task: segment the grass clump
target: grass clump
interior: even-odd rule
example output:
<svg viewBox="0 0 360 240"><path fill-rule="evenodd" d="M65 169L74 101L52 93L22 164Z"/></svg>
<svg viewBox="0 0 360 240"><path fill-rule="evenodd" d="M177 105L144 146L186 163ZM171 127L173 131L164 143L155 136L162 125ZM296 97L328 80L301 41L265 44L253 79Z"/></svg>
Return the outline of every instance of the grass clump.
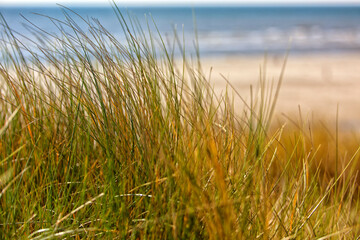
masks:
<svg viewBox="0 0 360 240"><path fill-rule="evenodd" d="M178 46L181 61L175 61L174 48L168 46L158 33L144 29L133 19L126 20L116 6L114 11L127 39L127 43L121 43L95 19L86 19L64 8L65 21L49 18L59 30L59 34L48 33L31 23L37 41L28 40L29 45L18 40L19 35L9 28L2 18L1 64L0 137L0 238L47 239L67 238L82 239L256 239L354 238L359 235L359 206L357 174L358 146L342 151L339 142L326 138L323 131L316 132L301 125L272 127L271 121L282 77L274 91L266 88L265 76L261 76L259 98L245 102L243 111L235 111L232 97L227 92L219 97L202 72L200 59L191 64L176 33L173 47ZM333 173L326 168L326 162L335 159L338 168ZM335 143L335 147L321 148L324 143ZM78 20L87 27L79 27Z"/></svg>

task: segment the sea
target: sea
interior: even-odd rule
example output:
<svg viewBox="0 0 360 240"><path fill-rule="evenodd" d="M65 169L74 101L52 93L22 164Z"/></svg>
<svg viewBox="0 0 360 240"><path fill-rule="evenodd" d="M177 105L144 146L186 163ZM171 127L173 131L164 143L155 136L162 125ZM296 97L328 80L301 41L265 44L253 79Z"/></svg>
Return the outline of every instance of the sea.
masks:
<svg viewBox="0 0 360 240"><path fill-rule="evenodd" d="M339 53L360 52L360 6L223 6L168 7L164 6L150 7L118 7L131 28L141 28L144 32L149 33L153 36L162 36L165 45L171 48L180 43L188 51L198 50L201 55L225 55L248 54L283 53L289 50L294 54L313 53ZM59 20L65 21L67 16L71 16L79 26L86 31L88 27L81 18L94 22L98 21L120 42L125 42L125 35L112 6L73 7L69 9L63 6L49 7L0 7L0 12L3 18L0 22L0 41L4 41L4 20L20 41L39 40L39 30L53 34L60 34Z"/></svg>

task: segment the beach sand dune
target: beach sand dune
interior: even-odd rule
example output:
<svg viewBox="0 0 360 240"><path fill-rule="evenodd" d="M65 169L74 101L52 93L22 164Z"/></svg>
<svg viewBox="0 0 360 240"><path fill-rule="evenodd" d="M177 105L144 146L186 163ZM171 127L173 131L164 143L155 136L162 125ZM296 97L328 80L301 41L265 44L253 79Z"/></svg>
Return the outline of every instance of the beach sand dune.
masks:
<svg viewBox="0 0 360 240"><path fill-rule="evenodd" d="M287 61L284 77L276 109L276 113L277 117L285 115L292 117L299 116L299 106L303 117L334 121L336 118L337 106L339 106L339 126L344 129L360 129L360 54L322 54L292 55L290 54ZM264 65L264 56L228 56L226 57L219 57L203 58L202 61L204 73L208 76L211 69L211 78L216 90L220 92L225 90L226 84L225 77L244 98L249 100L250 85L256 86L259 82L260 70ZM279 78L282 66L284 62L284 56L279 56L269 55L266 59L266 79L268 83Z"/></svg>

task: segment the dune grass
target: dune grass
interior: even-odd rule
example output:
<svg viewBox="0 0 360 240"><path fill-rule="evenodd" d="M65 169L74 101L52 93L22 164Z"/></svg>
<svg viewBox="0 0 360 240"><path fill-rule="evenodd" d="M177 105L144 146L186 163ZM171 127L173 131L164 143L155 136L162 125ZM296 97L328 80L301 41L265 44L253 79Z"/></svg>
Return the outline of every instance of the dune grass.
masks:
<svg viewBox="0 0 360 240"><path fill-rule="evenodd" d="M235 109L233 101L244 101L231 87L222 95L215 94L210 80L203 75L200 58L188 58L182 38L175 34L175 43L169 46L156 31L148 31L148 26L140 26L135 19L126 20L115 5L114 11L127 39L127 44L120 43L96 20L88 20L64 8L65 21L49 18L60 31L58 36L33 27L39 41L26 44L18 40L19 35L11 30L3 18L2 25L0 80L1 84L0 115L0 239L220 239L356 239L359 235L360 208L359 191L359 142L355 135L343 135L334 129L312 124L301 118L285 124L272 122L283 73L279 73L279 81L273 85L268 84L265 73L260 73L259 90L253 92L251 99L243 102L244 109ZM86 24L86 29L78 27L78 21ZM175 58L173 45L181 55Z"/></svg>

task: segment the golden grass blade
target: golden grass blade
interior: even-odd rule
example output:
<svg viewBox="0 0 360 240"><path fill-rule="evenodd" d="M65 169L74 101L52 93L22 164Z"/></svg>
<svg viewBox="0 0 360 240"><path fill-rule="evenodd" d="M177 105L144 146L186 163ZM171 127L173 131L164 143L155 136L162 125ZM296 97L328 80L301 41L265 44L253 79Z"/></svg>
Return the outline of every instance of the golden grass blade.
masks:
<svg viewBox="0 0 360 240"><path fill-rule="evenodd" d="M3 134L8 127L11 122L14 118L20 109L21 107L20 105L9 117L5 123L3 127L1 127L0 132L0 136L3 135Z"/></svg>

